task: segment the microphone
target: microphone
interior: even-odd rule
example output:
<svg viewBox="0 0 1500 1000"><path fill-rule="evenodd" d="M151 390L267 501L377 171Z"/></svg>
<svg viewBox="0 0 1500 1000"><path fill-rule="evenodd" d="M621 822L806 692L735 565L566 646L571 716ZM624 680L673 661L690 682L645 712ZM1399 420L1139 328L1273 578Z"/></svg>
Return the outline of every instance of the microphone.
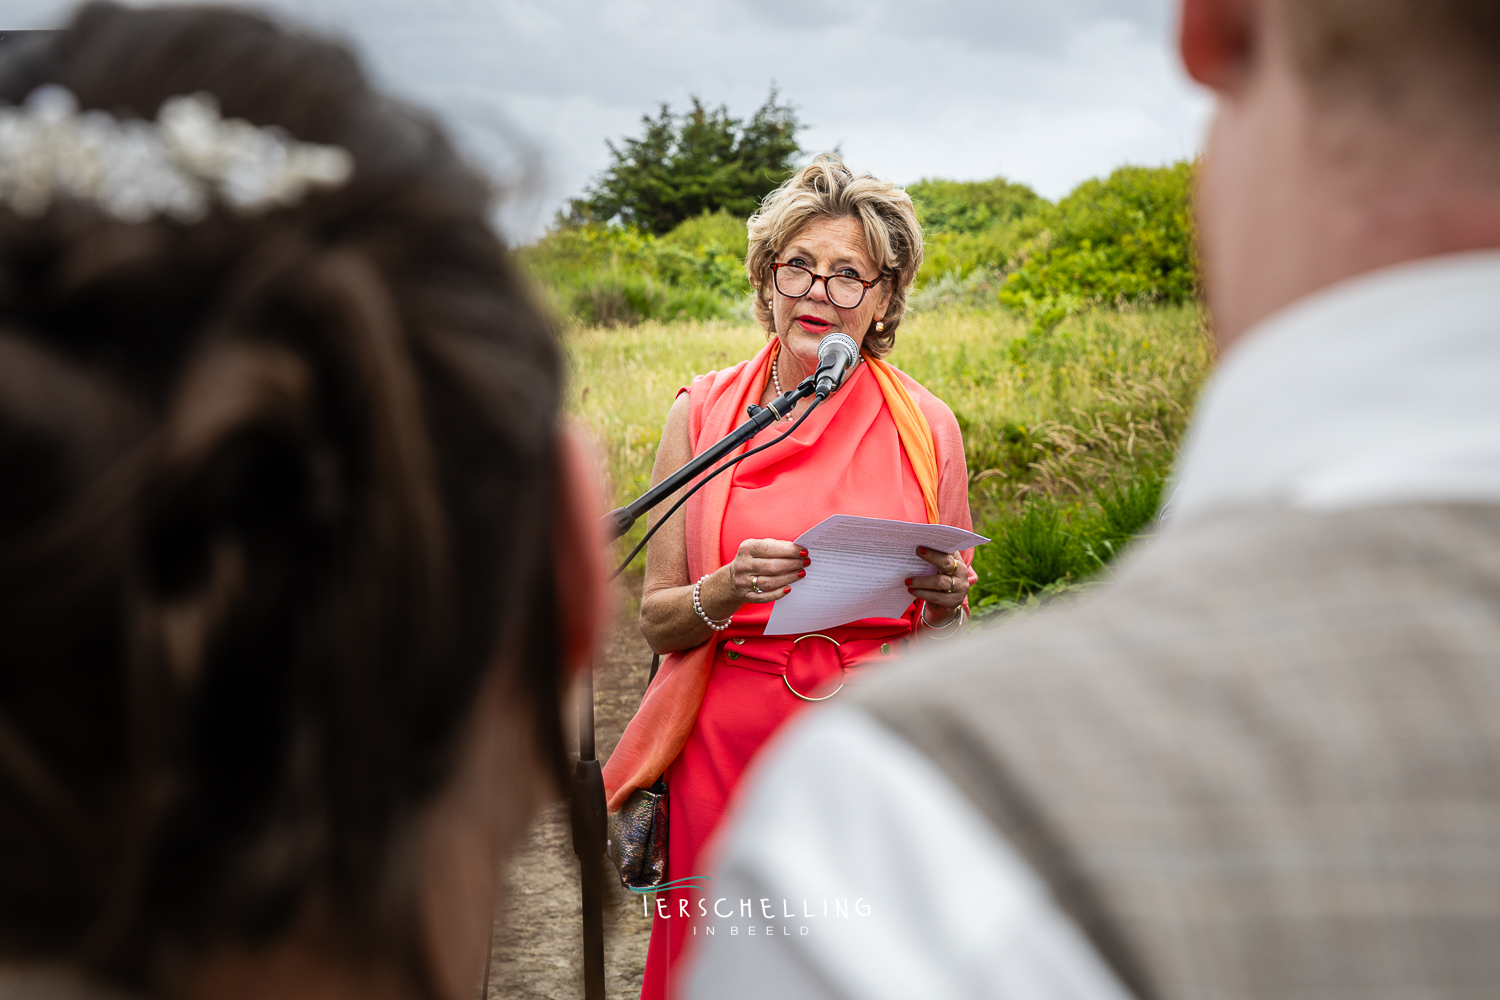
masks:
<svg viewBox="0 0 1500 1000"><path fill-rule="evenodd" d="M815 374L815 393L821 402L838 389L849 371L857 364L859 355L857 343L845 333L837 332L828 335L820 342L818 353L819 364Z"/></svg>

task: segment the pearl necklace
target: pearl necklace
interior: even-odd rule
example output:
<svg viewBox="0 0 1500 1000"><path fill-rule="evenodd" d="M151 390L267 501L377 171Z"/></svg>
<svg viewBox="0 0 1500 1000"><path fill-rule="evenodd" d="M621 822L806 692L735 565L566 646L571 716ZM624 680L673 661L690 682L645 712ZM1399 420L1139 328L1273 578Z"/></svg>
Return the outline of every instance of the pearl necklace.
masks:
<svg viewBox="0 0 1500 1000"><path fill-rule="evenodd" d="M772 369L772 377L774 390L778 398L784 394L780 386L777 371L779 364L779 357L773 362ZM782 419L789 420L794 419L795 413L789 413Z"/></svg>

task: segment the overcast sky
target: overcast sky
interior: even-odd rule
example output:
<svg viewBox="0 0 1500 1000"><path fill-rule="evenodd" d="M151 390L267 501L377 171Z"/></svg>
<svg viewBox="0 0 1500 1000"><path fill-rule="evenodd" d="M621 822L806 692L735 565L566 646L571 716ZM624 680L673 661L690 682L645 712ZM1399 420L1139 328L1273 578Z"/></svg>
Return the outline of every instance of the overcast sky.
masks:
<svg viewBox="0 0 1500 1000"><path fill-rule="evenodd" d="M604 139L639 133L640 117L664 101L681 110L694 94L743 118L754 111L774 84L808 127L799 138L808 153L840 147L850 165L905 184L926 177L979 179L1005 175L1055 200L1081 181L1127 163L1158 164L1195 154L1211 106L1208 97L1186 79L1171 46L1175 0L868 0L860 5L811 0L279 0L270 5L353 40L382 85L434 109L451 124L471 153L502 175L527 169L531 193L508 214L513 238L538 235L564 200L577 194L610 162ZM55 27L72 5L51 0L5 0L2 28Z"/></svg>

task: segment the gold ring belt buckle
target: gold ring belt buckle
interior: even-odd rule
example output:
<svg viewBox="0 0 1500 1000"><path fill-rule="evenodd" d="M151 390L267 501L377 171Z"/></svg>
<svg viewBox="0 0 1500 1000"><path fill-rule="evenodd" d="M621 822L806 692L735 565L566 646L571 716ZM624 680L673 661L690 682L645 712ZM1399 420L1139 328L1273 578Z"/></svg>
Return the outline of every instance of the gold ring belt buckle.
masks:
<svg viewBox="0 0 1500 1000"><path fill-rule="evenodd" d="M839 686L828 694L820 697L811 697L803 694L795 689L791 684L787 674L783 673L783 680L790 692L800 699L811 702L818 702L829 699L838 693L844 685L843 678L846 670L841 662L841 678ZM827 635L816 633L811 633L797 637L793 642L794 647L801 642L807 639L818 638L831 642L837 648L842 644Z"/></svg>

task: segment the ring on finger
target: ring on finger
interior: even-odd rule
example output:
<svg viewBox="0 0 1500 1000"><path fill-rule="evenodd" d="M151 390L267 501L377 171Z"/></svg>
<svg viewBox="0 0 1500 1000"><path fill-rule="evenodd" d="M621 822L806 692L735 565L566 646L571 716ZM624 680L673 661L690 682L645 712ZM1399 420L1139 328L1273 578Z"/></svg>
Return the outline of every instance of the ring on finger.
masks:
<svg viewBox="0 0 1500 1000"><path fill-rule="evenodd" d="M947 579L947 591L945 592L952 593L953 591L954 577L950 576Z"/></svg>
<svg viewBox="0 0 1500 1000"><path fill-rule="evenodd" d="M753 593L762 594L763 592L758 583L758 575L752 575L751 581Z"/></svg>

